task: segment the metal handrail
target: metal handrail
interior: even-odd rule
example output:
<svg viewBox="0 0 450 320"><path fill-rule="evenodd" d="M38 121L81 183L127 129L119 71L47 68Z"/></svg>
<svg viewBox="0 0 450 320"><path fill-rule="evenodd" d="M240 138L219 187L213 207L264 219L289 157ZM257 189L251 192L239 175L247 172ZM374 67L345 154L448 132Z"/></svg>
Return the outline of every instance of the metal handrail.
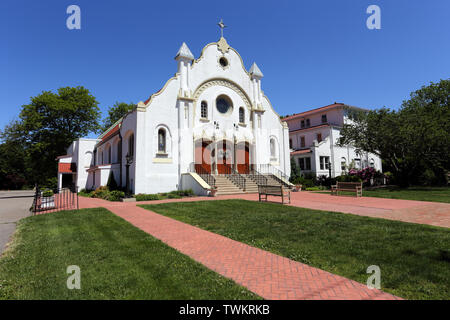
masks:
<svg viewBox="0 0 450 320"><path fill-rule="evenodd" d="M208 185L209 185L214 188L216 185L216 180L214 176L212 176L210 172L209 172L200 164L191 163L189 169L190 167L190 172L194 172L198 174L204 181L208 183Z"/></svg>
<svg viewBox="0 0 450 320"><path fill-rule="evenodd" d="M232 166L228 164L224 164L225 170L225 175L234 183L240 188L245 191L246 189L246 179L233 168L232 167Z"/></svg>
<svg viewBox="0 0 450 320"><path fill-rule="evenodd" d="M260 172L273 175L278 180L282 183L287 185L286 181L289 181L289 177L283 172L270 164L259 164L258 167Z"/></svg>
<svg viewBox="0 0 450 320"><path fill-rule="evenodd" d="M252 164L251 168L250 165L246 164L246 172L249 172L248 175L257 185L267 185L268 178L266 177L257 170L255 168Z"/></svg>

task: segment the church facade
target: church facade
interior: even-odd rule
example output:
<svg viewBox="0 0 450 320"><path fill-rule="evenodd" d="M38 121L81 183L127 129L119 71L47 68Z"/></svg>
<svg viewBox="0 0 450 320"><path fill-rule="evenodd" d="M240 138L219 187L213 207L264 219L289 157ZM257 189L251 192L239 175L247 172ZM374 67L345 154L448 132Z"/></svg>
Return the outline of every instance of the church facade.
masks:
<svg viewBox="0 0 450 320"><path fill-rule="evenodd" d="M178 67L176 74L165 83L164 87L144 101L139 102L134 110L127 114L96 139L77 139L68 149L67 155L59 157L58 176L59 188L68 183L74 183L80 188L93 189L107 184L112 175L119 186L126 187L133 193L149 193L166 192L179 189L193 189L196 194L205 195L224 176L243 192L248 191L255 175L274 174L282 181L289 179L290 169L289 130L286 122L282 121L261 89L263 74L255 63L247 70L239 53L229 46L225 38L221 37L219 41L208 44L203 49L199 58L195 58L184 42L175 57Z"/></svg>

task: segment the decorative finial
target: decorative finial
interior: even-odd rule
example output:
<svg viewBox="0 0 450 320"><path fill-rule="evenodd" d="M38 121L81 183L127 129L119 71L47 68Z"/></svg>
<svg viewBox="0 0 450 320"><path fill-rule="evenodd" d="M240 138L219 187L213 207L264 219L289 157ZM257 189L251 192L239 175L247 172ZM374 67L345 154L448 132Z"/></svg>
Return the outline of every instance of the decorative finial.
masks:
<svg viewBox="0 0 450 320"><path fill-rule="evenodd" d="M222 17L220 21L218 24L219 28L220 26L221 32L221 38L223 38L223 30L226 26L227 27L223 22Z"/></svg>

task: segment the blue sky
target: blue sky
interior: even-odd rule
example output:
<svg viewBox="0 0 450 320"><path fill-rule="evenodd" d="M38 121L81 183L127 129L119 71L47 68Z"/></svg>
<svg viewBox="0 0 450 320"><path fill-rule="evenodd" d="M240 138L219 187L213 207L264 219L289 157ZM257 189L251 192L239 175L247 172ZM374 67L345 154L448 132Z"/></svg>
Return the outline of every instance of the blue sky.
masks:
<svg viewBox="0 0 450 320"><path fill-rule="evenodd" d="M0 128L18 116L21 106L43 90L54 90L63 86L86 86L98 100L103 114L115 101L136 102L143 100L162 87L177 70L174 56L184 40L197 59L204 45L218 40L220 35L217 23L221 17L228 26L224 33L230 45L240 53L247 68L255 61L263 72L262 88L280 115L291 114L326 105L336 101L367 108L391 107L398 108L411 92L430 82L450 78L450 0L417 1L411 0L380 1L376 0L306 1L251 1L247 0L233 1L158 1L42 0L38 1L2 0L0 4ZM81 30L67 30L66 25L66 7L76 3L81 9ZM381 9L381 30L369 30L366 26L366 7L376 3Z"/></svg>

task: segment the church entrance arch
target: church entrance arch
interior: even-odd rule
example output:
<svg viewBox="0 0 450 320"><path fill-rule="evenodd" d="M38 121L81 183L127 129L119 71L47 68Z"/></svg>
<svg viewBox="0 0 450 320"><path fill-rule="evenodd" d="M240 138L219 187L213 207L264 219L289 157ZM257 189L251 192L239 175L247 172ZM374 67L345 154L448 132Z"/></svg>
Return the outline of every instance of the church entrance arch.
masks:
<svg viewBox="0 0 450 320"><path fill-rule="evenodd" d="M200 139L196 141L195 146L195 171L198 173L214 173L212 170L212 166L213 162L212 161L213 154L212 146L213 146L211 142Z"/></svg>
<svg viewBox="0 0 450 320"><path fill-rule="evenodd" d="M233 143L229 141L225 140L221 140L216 143L216 149L217 157L216 155L217 163L217 173L220 174L231 174L233 163Z"/></svg>
<svg viewBox="0 0 450 320"><path fill-rule="evenodd" d="M241 142L237 144L236 149L236 163L237 171L241 174L249 174L250 172L250 147L248 142Z"/></svg>

